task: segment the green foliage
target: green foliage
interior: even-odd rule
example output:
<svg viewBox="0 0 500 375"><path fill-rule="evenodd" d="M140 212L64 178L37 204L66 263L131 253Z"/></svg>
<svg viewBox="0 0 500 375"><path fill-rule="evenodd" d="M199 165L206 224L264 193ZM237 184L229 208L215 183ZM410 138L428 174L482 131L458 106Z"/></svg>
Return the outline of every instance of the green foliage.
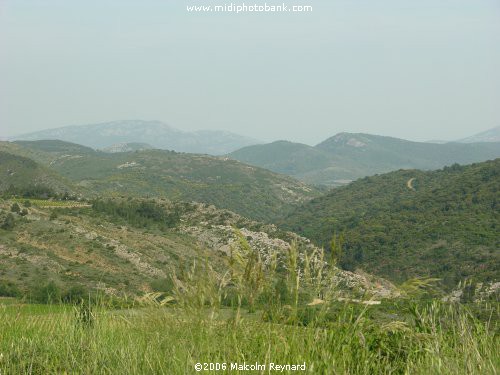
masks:
<svg viewBox="0 0 500 375"><path fill-rule="evenodd" d="M80 299L78 305L76 305L76 311L77 323L82 326L86 328L92 327L95 322L95 316L94 307L91 301L87 299Z"/></svg>
<svg viewBox="0 0 500 375"><path fill-rule="evenodd" d="M21 186L17 186L11 185L6 191L5 189L4 195L9 196L15 196L25 198L36 198L40 199L57 198L61 197L54 190L48 187L38 185L26 184ZM28 200L24 200L25 203L30 201Z"/></svg>
<svg viewBox="0 0 500 375"><path fill-rule="evenodd" d="M53 281L49 281L48 283L39 285L34 288L32 292L30 297L33 302L42 303L60 303L62 294L60 287Z"/></svg>
<svg viewBox="0 0 500 375"><path fill-rule="evenodd" d="M92 202L92 206L95 211L104 213L113 218L118 218L123 219L129 224L138 227L147 227L151 225L159 225L163 228L172 228L176 226L180 219L179 213L175 207L170 210L154 201L142 200L96 200Z"/></svg>
<svg viewBox="0 0 500 375"><path fill-rule="evenodd" d="M13 203L11 207L11 212L15 213L19 213L20 211L20 207L17 203Z"/></svg>
<svg viewBox="0 0 500 375"><path fill-rule="evenodd" d="M151 288L154 292L168 293L168 294L172 292L174 288L174 283L171 278L164 278L160 279L156 279L152 281L149 283Z"/></svg>
<svg viewBox="0 0 500 375"><path fill-rule="evenodd" d="M221 314L213 317L201 310L199 315L185 310L161 307L137 308L115 311L99 306L91 307L90 314L79 315L74 309L61 306L26 306L0 308L0 349L2 356L0 371L7 374L35 373L40 374L62 373L101 374L193 374L195 363L251 363L306 364L306 372L316 374L350 374L357 375L380 374L448 374L494 375L499 369L499 343L488 326L473 319L465 311L449 306L435 305L417 306L409 322L397 321L379 324L367 318L366 313L352 310L349 306L338 306L336 319L325 327L307 327L260 322L248 315L235 326L232 311L220 310ZM89 325L80 316L91 316ZM217 373L230 374L235 372L228 369Z"/></svg>
<svg viewBox="0 0 500 375"><path fill-rule="evenodd" d="M329 247L330 251L331 263L335 265L336 265L340 264L343 259L342 258L343 248L345 240L343 235L341 235L337 236L335 233L334 235L330 241Z"/></svg>
<svg viewBox="0 0 500 375"><path fill-rule="evenodd" d="M17 297L21 295L21 292L16 284L12 282L3 280L0 280L0 297Z"/></svg>
<svg viewBox="0 0 500 375"><path fill-rule="evenodd" d="M14 217L10 212L5 218L2 223L1 228L7 230L11 230L14 228L15 224L15 219Z"/></svg>
<svg viewBox="0 0 500 375"><path fill-rule="evenodd" d="M264 278L270 274L266 274L265 266L260 253L251 247L245 238L239 230L235 229L235 233L237 237L237 244L231 248L231 252L229 261L230 271L230 275L233 280L239 294L238 303L238 308L240 308L244 296L249 308L249 312L253 312L255 303L258 297L263 290L266 281Z"/></svg>
<svg viewBox="0 0 500 375"><path fill-rule="evenodd" d="M83 303L83 302L88 300L90 297L89 291L82 285L73 285L67 290L63 293L61 294L61 298L62 302L67 303L75 304L76 303Z"/></svg>
<svg viewBox="0 0 500 375"><path fill-rule="evenodd" d="M18 149L10 143L0 142L0 193L6 196L14 195L24 197L35 197L46 198L54 195L58 193L64 193L72 190L69 183L62 178L56 173L34 161L39 159L34 156L34 160L21 155L17 154Z"/></svg>
<svg viewBox="0 0 500 375"><path fill-rule="evenodd" d="M339 265L347 269L363 268L369 272L400 282L412 277L433 277L442 279L445 286L454 287L460 280L471 278L477 281L491 281L500 279L499 232L500 217L499 213L500 159L466 166L454 165L435 172L400 171L378 176L364 178L344 187L333 189L329 194L311 201L283 220L283 227L306 236L322 247L332 248L330 241L333 233L343 233L345 238ZM413 189L407 187L411 178Z"/></svg>

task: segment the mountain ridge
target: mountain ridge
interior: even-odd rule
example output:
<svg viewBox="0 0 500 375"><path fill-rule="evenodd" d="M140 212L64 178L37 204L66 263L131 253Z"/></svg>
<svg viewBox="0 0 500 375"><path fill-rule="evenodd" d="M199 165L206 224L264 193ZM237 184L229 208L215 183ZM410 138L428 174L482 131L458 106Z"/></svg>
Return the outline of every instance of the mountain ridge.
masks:
<svg viewBox="0 0 500 375"><path fill-rule="evenodd" d="M476 134L456 141L457 142L465 143L480 142L500 142L500 126L495 127L482 132Z"/></svg>
<svg viewBox="0 0 500 375"><path fill-rule="evenodd" d="M455 163L466 164L488 160L500 157L500 143L494 142L486 143L466 143L450 142L442 144L410 141L392 137L374 135L362 133L351 133L343 132L335 135L314 146L310 146L299 143L283 143L282 141L259 145L248 146L228 154L233 158L249 164L266 168L278 173L284 173L308 183L329 185L334 186L363 177L392 171L400 169L416 169L429 170L441 168Z"/></svg>
<svg viewBox="0 0 500 375"><path fill-rule="evenodd" d="M66 126L18 135L8 138L12 141L21 140L32 140L55 139L80 144L96 149L103 149L119 143L141 143L150 144L153 148L172 150L180 152L202 153L218 155L222 155L247 145L261 143L257 140L226 131L215 130L183 131L160 121L128 120L115 121L93 124Z"/></svg>

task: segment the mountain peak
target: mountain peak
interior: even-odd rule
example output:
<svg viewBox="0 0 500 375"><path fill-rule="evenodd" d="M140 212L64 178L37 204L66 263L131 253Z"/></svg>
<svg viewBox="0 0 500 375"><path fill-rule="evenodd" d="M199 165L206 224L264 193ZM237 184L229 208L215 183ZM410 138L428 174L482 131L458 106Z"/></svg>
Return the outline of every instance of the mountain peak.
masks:
<svg viewBox="0 0 500 375"><path fill-rule="evenodd" d="M359 138L357 134L343 132L337 134L331 138L331 141L337 143L344 145L355 147L357 148L366 146L366 139L363 139L365 142L362 141L360 136Z"/></svg>
<svg viewBox="0 0 500 375"><path fill-rule="evenodd" d="M500 126L499 126L492 128L483 132L478 133L474 135L457 141L458 142L464 143L487 142L500 142Z"/></svg>
<svg viewBox="0 0 500 375"><path fill-rule="evenodd" d="M316 146L322 147L326 145L330 145L332 147L343 146L347 146L357 148L361 148L366 147L371 140L370 139L372 136L365 134L359 133L355 133L341 132L327 139Z"/></svg>

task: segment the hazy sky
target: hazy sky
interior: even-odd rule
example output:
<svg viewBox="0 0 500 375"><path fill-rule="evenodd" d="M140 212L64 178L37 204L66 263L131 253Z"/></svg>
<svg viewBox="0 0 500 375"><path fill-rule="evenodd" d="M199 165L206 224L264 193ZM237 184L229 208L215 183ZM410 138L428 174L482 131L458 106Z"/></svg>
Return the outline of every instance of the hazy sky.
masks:
<svg viewBox="0 0 500 375"><path fill-rule="evenodd" d="M53 127L127 119L161 120L183 130L224 129L265 140L286 139L313 144L341 131L377 133L415 140L459 138L500 125L500 0L284 0L287 5L313 5L313 13L187 13L186 4L227 4L232 1L192 0L84 0L0 0L0 137ZM278 4L283 0L252 0L245 3Z"/></svg>

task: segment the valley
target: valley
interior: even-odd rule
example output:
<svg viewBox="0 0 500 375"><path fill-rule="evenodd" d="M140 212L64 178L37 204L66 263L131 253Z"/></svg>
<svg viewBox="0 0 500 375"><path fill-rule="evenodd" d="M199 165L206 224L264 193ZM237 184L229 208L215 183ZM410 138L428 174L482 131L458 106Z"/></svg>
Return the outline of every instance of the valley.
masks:
<svg viewBox="0 0 500 375"><path fill-rule="evenodd" d="M233 349L253 354L252 358L264 363L271 350L274 361L303 361L312 372L329 373L389 373L436 373L438 368L456 369L459 358L469 358L458 367L462 373L494 373L497 349L499 278L498 199L500 159L462 166L455 164L433 172L412 169L365 177L333 189L307 184L290 177L223 157L151 149L141 144L124 150L99 151L76 144L55 140L0 142L0 330L6 334L0 338L0 369L10 373L67 371L113 373L117 371L140 373L182 373L200 361L242 361ZM320 161L325 151L315 151L312 160L303 155L296 160ZM165 351L172 354L176 361L163 360ZM212 350L222 344L228 347L222 351ZM22 356L28 348L37 352ZM269 341L268 333L280 339ZM289 349L281 350L284 341Z"/></svg>

